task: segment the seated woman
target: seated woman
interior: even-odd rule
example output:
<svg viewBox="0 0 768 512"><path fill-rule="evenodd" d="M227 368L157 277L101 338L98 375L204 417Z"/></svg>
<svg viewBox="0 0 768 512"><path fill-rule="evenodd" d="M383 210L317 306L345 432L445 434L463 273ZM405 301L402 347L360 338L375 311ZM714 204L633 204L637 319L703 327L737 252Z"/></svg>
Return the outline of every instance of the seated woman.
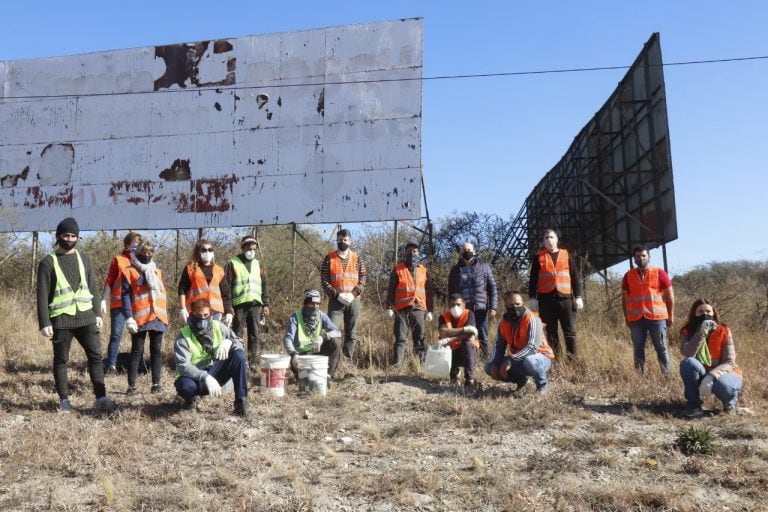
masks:
<svg viewBox="0 0 768 512"><path fill-rule="evenodd" d="M702 405L705 398L710 394L714 394L723 404L723 410L727 413L735 413L737 400L743 383L741 371L735 363L736 354L730 328L720 321L718 313L712 303L705 299L698 299L691 306L686 324L681 331L680 348L684 358L680 365L680 372L684 385L684 393L687 404L682 415L689 418L699 417L703 415Z"/></svg>

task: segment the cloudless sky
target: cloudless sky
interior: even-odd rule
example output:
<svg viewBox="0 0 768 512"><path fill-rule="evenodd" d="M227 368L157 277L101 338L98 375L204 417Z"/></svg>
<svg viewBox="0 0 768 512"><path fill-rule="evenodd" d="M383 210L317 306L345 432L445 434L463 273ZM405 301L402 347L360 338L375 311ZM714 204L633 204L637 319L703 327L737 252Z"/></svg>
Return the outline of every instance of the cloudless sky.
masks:
<svg viewBox="0 0 768 512"><path fill-rule="evenodd" d="M648 0L643 2L591 1L418 2L394 0L383 2L347 1L163 1L97 2L80 0L63 2L4 2L0 35L0 60L15 60L288 31L410 17L424 17L424 76L590 67L631 64L652 32L660 32L663 60L669 62L768 55L768 2L750 0L737 2ZM565 152L575 136L608 97L627 70L431 81L423 83L423 160L429 210L434 219L456 211L484 211L508 218L518 212L530 190ZM768 201L768 59L743 62L667 67L665 73L679 239L667 245L669 270L674 274L708 262L742 259L768 260L764 207ZM661 251L653 251L654 263L661 265Z"/></svg>

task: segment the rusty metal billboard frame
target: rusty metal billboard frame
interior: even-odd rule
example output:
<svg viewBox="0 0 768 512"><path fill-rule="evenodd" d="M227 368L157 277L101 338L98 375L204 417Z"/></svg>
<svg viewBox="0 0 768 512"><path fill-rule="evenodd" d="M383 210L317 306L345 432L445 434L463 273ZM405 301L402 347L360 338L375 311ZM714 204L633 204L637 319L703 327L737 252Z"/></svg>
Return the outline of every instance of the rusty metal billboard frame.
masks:
<svg viewBox="0 0 768 512"><path fill-rule="evenodd" d="M496 251L495 259L503 255L509 258L513 270L524 271L539 249L544 228L552 227L561 232L561 245L573 251L586 266L587 271L601 271L629 258L633 247L642 244L655 248L678 238L666 101L659 33L654 33L608 100L579 133L563 157L534 188L511 224L503 243Z"/></svg>

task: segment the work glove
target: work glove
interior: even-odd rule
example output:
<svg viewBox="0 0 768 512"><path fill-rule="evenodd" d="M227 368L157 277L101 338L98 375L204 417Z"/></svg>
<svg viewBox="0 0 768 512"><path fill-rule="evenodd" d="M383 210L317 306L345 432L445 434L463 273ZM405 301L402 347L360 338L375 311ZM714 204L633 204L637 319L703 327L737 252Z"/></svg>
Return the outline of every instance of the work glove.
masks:
<svg viewBox="0 0 768 512"><path fill-rule="evenodd" d="M355 296L351 293L339 293L337 297L338 301L345 306L349 306L353 301Z"/></svg>
<svg viewBox="0 0 768 512"><path fill-rule="evenodd" d="M97 331L101 331L101 330L103 326L103 320L101 317L97 316L96 319L96 327Z"/></svg>
<svg viewBox="0 0 768 512"><path fill-rule="evenodd" d="M433 318L434 318L432 313L431 312L427 312L426 315L426 321L428 322L432 322Z"/></svg>
<svg viewBox="0 0 768 512"><path fill-rule="evenodd" d="M216 379L210 375L205 376L205 383L208 390L210 396L216 398L220 397L222 393L222 390L220 385Z"/></svg>
<svg viewBox="0 0 768 512"><path fill-rule="evenodd" d="M319 353L321 349L323 342L323 336L319 336L313 340L313 345L312 352L315 353Z"/></svg>
<svg viewBox="0 0 768 512"><path fill-rule="evenodd" d="M584 305L583 298L581 297L576 297L574 300L574 304L577 311L580 311L584 309Z"/></svg>
<svg viewBox="0 0 768 512"><path fill-rule="evenodd" d="M45 337L50 338L52 337L54 332L52 326L47 326L39 330L40 334Z"/></svg>
<svg viewBox="0 0 768 512"><path fill-rule="evenodd" d="M716 328L717 324L714 320L704 320L701 325L700 329L704 335L708 335L711 332Z"/></svg>
<svg viewBox="0 0 768 512"><path fill-rule="evenodd" d="M538 310L539 304L537 299L533 298L532 298L530 299L529 300L529 310L533 312L537 312Z"/></svg>
<svg viewBox="0 0 768 512"><path fill-rule="evenodd" d="M224 360L228 359L230 350L232 346L232 341L229 339L223 339L221 343L217 349L214 357L218 360Z"/></svg>
<svg viewBox="0 0 768 512"><path fill-rule="evenodd" d="M179 311L179 317L180 323L185 324L187 323L189 316L189 314L186 308L181 308Z"/></svg>
<svg viewBox="0 0 768 512"><path fill-rule="evenodd" d="M701 381L698 388L699 394L700 399L703 400L707 397L712 393L712 388L715 380L712 374L707 374Z"/></svg>
<svg viewBox="0 0 768 512"><path fill-rule="evenodd" d="M138 326L136 320L133 318L128 318L125 323L126 329L132 334L136 334L138 331Z"/></svg>
<svg viewBox="0 0 768 512"><path fill-rule="evenodd" d="M101 300L100 306L101 308L101 314L104 315L108 311L107 306L107 304L105 300Z"/></svg>
<svg viewBox="0 0 768 512"><path fill-rule="evenodd" d="M230 313L226 313L223 319L224 326L225 324L227 327L231 327L233 320L233 315Z"/></svg>
<svg viewBox="0 0 768 512"><path fill-rule="evenodd" d="M438 349L442 347L448 346L451 342L453 338L446 338L448 337L437 340L432 346L433 349Z"/></svg>
<svg viewBox="0 0 768 512"><path fill-rule="evenodd" d="M477 328L474 326L464 326L462 330L463 333L469 333L473 335L473 336L477 336L478 334Z"/></svg>
<svg viewBox="0 0 768 512"><path fill-rule="evenodd" d="M387 309L386 312L386 316L391 319L395 318L394 317L394 311L391 309Z"/></svg>
<svg viewBox="0 0 768 512"><path fill-rule="evenodd" d="M290 367L294 370L298 371L298 353L295 352L290 355L291 359L290 360Z"/></svg>

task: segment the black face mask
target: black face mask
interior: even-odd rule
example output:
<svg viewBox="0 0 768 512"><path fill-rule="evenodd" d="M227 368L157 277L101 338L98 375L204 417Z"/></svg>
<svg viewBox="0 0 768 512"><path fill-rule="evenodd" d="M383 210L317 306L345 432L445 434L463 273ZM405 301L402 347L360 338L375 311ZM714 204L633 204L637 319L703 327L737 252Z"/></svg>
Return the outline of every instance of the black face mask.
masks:
<svg viewBox="0 0 768 512"><path fill-rule="evenodd" d="M347 243L343 242L337 242L337 246L338 250L342 251L346 251L351 246Z"/></svg>
<svg viewBox="0 0 768 512"><path fill-rule="evenodd" d="M465 261L469 261L473 259L475 255L474 254L474 253L470 251L465 251L467 252L463 252L461 256Z"/></svg>
<svg viewBox="0 0 768 512"><path fill-rule="evenodd" d="M60 238L57 239L57 244L58 244L60 248L65 249L63 250L68 251L72 249L76 246L77 242L77 240L73 241L67 241Z"/></svg>
<svg viewBox="0 0 768 512"><path fill-rule="evenodd" d="M415 261L416 261L416 257L412 254L407 254L404 260L406 264L407 265L411 267L413 266Z"/></svg>
<svg viewBox="0 0 768 512"><path fill-rule="evenodd" d="M705 320L714 320L714 319L713 315L705 314L701 314L703 315L697 315L696 318L696 323L697 325L701 325Z"/></svg>
<svg viewBox="0 0 768 512"><path fill-rule="evenodd" d="M509 321L513 321L517 320L522 317L525 311L525 306L519 306L515 307L510 307L506 308L506 312L503 318Z"/></svg>
<svg viewBox="0 0 768 512"><path fill-rule="evenodd" d="M136 258L140 263L144 264L148 264L152 259L152 255L136 254Z"/></svg>

